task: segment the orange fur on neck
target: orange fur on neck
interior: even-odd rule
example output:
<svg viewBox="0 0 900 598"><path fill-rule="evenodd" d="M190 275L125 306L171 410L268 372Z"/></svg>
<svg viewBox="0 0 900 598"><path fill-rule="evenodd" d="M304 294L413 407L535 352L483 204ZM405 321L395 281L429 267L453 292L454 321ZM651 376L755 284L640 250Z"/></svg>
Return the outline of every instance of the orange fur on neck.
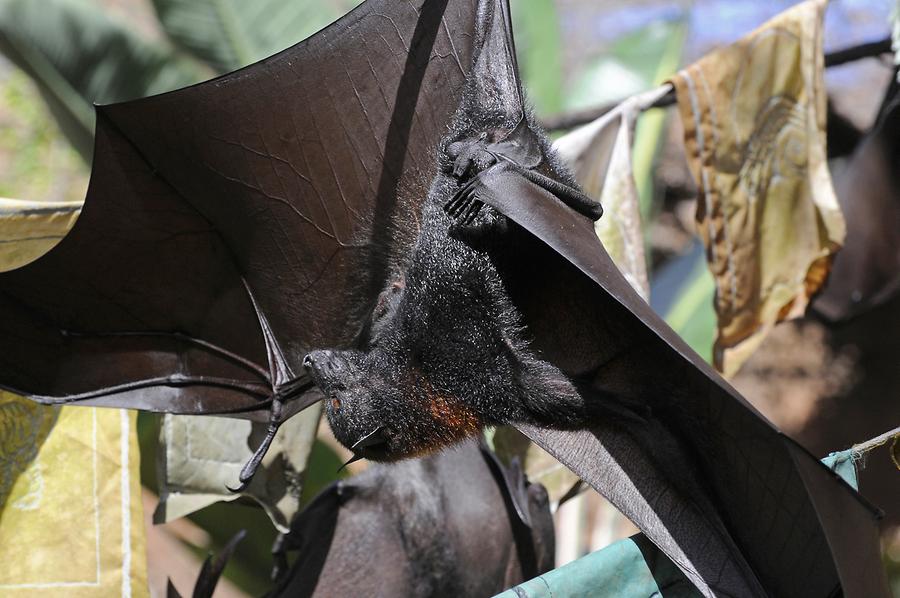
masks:
<svg viewBox="0 0 900 598"><path fill-rule="evenodd" d="M459 398L442 392L435 388L421 372L413 370L413 382L424 394L425 401L422 406L427 412L436 425L440 427L441 432L434 440L434 446L422 446L422 452L428 452L476 435L481 429L483 425L477 414Z"/></svg>

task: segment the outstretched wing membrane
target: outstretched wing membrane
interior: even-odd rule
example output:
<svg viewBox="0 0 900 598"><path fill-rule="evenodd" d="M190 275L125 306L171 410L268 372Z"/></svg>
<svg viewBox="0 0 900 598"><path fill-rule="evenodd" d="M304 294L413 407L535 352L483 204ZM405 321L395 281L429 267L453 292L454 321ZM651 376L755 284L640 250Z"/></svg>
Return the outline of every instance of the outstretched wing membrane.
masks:
<svg viewBox="0 0 900 598"><path fill-rule="evenodd" d="M267 406L275 387L301 375L300 361L311 345L345 346L356 336L386 277L390 257L402 254L414 232L401 223L413 221L435 170L434 151L457 104L473 51L476 3L461 0L369 0L327 28L273 57L211 81L150 98L98 107L94 168L83 212L70 234L46 256L16 271L0 274L0 386L45 402L75 402L183 413L248 412Z"/></svg>

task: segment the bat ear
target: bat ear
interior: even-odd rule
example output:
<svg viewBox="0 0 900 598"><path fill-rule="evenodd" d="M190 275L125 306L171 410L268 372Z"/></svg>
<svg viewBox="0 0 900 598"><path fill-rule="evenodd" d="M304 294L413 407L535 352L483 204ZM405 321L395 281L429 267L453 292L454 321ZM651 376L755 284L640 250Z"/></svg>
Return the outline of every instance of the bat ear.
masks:
<svg viewBox="0 0 900 598"><path fill-rule="evenodd" d="M477 104L491 110L499 110L505 113L511 122L519 122L524 116L524 101L518 72L512 28L510 10L508 0L482 0L478 13L478 25L477 30L479 51L470 77L474 98Z"/></svg>

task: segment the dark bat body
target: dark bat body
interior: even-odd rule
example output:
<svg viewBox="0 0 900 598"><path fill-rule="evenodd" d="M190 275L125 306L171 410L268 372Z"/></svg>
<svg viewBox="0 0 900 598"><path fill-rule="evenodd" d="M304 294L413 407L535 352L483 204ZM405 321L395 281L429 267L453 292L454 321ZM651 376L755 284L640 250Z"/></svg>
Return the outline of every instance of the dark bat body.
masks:
<svg viewBox="0 0 900 598"><path fill-rule="evenodd" d="M556 160L545 137L530 122L516 87L507 90L500 103L496 94L516 79L507 53L495 49L479 57L448 136L440 144L437 173L423 207L417 240L381 295L363 344L354 350L316 350L306 357L306 367L326 397L326 415L337 438L363 458L389 460L430 453L476 434L486 425L515 425L558 430L590 430L602 425L616 431L621 442L671 495L671 500L689 512L684 519L707 535L707 548L726 556L717 561L720 577L709 585L762 594L762 586L732 540L696 473L693 458L670 426L672 418L685 418L670 408L684 390L677 380L669 381L670 396L660 396L660 378L646 377L644 362L654 359L651 336L633 327L621 305L608 296L597 296L595 284L524 228L486 203L494 195L517 196L539 193L538 199L558 203L580 195L570 174ZM646 350L626 351L619 338L640 345L643 336ZM592 217L601 214L585 200L576 206ZM490 24L502 30L504 14L498 11ZM533 173L533 179L521 175L524 169Z"/></svg>
<svg viewBox="0 0 900 598"><path fill-rule="evenodd" d="M612 400L592 384L600 366L608 360L601 339L619 332L604 327L603 305L586 301L591 295L578 291L590 283L573 268L550 268L556 261L533 237L490 207L483 208L471 223L458 224L443 209L462 184L452 176L450 158L443 152L441 169L423 209L418 237L410 254L380 297L365 345L359 349L314 351L306 358L310 372L326 397L326 413L337 438L369 459L405 457L433 451L478 433L484 426L522 423L566 429L577 428L615 416L631 415L620 399ZM485 114L480 107L468 102L445 147L456 137L477 135L480 130L508 126L499 115ZM540 358L544 352L567 355L566 363L554 365ZM524 326L526 320L539 323L537 330ZM549 166L556 178L565 171Z"/></svg>
<svg viewBox="0 0 900 598"><path fill-rule="evenodd" d="M553 567L554 535L546 491L539 485L529 485L526 491L530 528L519 518L499 467L473 443L465 443L460 448L390 466L376 465L359 475L326 488L294 521L282 549L297 552L297 560L279 578L271 596L297 597L304 596L490 596Z"/></svg>
<svg viewBox="0 0 900 598"><path fill-rule="evenodd" d="M430 452L476 434L485 426L518 423L576 429L614 414L625 415L621 397L607 401L598 391L585 395L576 387L590 388L599 366L608 360L602 339L618 333L605 327L601 304L591 302L584 290L590 283L572 267L560 268L551 251L535 242L530 234L491 207L485 207L477 195L494 189L480 187L483 176L515 184L523 171L582 199L572 176L556 162L545 136L536 133L522 107L516 87L504 90L505 85L517 85L503 31L505 15L498 9L479 34L487 40L500 39L500 48L486 47L475 66L460 106L438 151L438 174L432 182L418 222L418 235L409 254L396 263L394 276L383 291L358 349L312 351L304 363L327 400L325 410L337 438L369 459L391 459ZM565 362L555 366L539 356L546 353L565 356ZM599 205L584 197L581 204L599 216ZM511 92L517 101L511 107L506 98Z"/></svg>
<svg viewBox="0 0 900 598"><path fill-rule="evenodd" d="M872 131L866 135L849 158L844 170L835 177L835 187L846 222L847 230L845 243L835 258L831 273L823 291L813 300L812 311L833 325L844 322L886 302L900 292L900 195L897 190L900 186L900 143L896 134L900 127L900 95L895 82L888 91Z"/></svg>

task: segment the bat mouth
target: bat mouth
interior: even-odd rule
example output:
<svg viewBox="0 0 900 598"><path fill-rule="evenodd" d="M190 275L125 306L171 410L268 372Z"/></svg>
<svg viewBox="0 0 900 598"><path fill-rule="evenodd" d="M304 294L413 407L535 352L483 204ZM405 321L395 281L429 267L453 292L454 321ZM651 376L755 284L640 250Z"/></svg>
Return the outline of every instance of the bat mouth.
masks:
<svg viewBox="0 0 900 598"><path fill-rule="evenodd" d="M387 430L384 426L379 426L372 431L366 434L354 443L350 449L355 455L341 466L341 470L348 465L364 458L374 460L384 460L386 456L390 453L390 436Z"/></svg>
<svg viewBox="0 0 900 598"><path fill-rule="evenodd" d="M387 452L389 448L390 434L384 426L379 426L362 437L353 444L351 448L354 452Z"/></svg>

